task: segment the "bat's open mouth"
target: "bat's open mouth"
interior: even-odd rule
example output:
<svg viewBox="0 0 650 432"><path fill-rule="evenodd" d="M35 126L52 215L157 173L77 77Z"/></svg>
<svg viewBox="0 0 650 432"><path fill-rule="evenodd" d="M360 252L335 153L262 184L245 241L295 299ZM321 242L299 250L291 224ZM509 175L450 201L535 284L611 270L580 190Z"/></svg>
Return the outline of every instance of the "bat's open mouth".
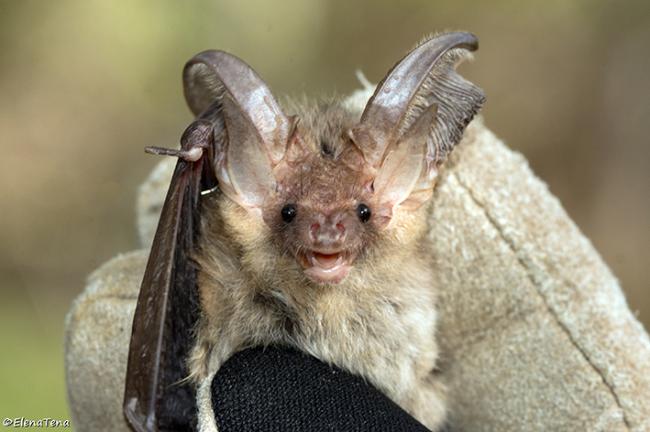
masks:
<svg viewBox="0 0 650 432"><path fill-rule="evenodd" d="M303 267L305 275L315 282L320 283L339 283L344 279L352 268L351 264L354 258L353 254L345 251L330 251L324 252L311 250L300 255L299 260Z"/></svg>

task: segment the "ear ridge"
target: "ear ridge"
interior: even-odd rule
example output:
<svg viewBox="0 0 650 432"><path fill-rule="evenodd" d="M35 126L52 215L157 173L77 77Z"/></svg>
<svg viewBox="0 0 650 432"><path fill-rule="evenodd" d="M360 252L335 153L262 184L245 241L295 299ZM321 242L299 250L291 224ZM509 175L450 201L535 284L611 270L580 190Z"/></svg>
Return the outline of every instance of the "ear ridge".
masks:
<svg viewBox="0 0 650 432"><path fill-rule="evenodd" d="M443 164L453 149L460 141L466 127L478 112L485 100L484 92L477 86L463 78L455 69L462 61L472 59L472 54L464 50L454 49L444 54L437 65L430 72L416 96L405 117L403 128L406 129L426 115L426 111L432 106L437 106L436 116L431 124L427 138L426 163L421 175L408 199L404 201L404 206L412 209L420 206L430 198L436 181L439 167Z"/></svg>
<svg viewBox="0 0 650 432"><path fill-rule="evenodd" d="M409 106L400 129L405 131L429 107L437 104L437 114L430 130L432 139L428 140L427 157L439 164L443 162L454 147L461 139L466 127L478 112L485 101L485 95L481 88L466 80L456 72L456 68L463 60L471 60L473 56L470 52L462 49L455 49L445 53L432 69L413 99L413 103Z"/></svg>

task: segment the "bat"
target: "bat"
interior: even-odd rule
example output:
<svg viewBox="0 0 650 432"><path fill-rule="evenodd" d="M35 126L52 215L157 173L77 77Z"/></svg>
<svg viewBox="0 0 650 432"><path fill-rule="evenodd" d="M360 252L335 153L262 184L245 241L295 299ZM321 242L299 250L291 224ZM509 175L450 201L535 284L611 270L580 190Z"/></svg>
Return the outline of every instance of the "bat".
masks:
<svg viewBox="0 0 650 432"><path fill-rule="evenodd" d="M418 44L387 73L361 113L347 109L340 99L291 101L281 106L255 71L240 59L223 51L209 50L196 55L185 66L183 74L185 98L196 119L181 136L181 149L147 148L151 153L175 156L178 160L160 217L136 307L129 351L124 401L125 417L134 431L190 430L200 418L199 430L217 430L208 408L196 400L210 400L209 384L221 365L234 353L248 347L275 344L293 347L363 377L433 431L445 422L445 388L434 373L438 351L435 337L437 292L445 287L433 286L430 254L425 240L431 212L431 198L440 168L486 99L482 90L456 73L456 66L478 48L478 39L470 33L454 32L433 36Z"/></svg>

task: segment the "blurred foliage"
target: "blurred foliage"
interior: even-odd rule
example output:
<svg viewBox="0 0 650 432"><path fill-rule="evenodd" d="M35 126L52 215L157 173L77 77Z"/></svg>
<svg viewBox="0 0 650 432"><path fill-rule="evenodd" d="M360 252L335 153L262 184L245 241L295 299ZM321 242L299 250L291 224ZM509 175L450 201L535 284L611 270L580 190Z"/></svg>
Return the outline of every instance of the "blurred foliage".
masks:
<svg viewBox="0 0 650 432"><path fill-rule="evenodd" d="M133 221L135 190L157 160L142 153L144 145L173 146L191 117L182 97L179 73L185 61L201 49L220 48L237 54L256 68L277 94L347 93L357 87L354 71L361 68L375 82L415 42L432 31L467 29L479 35L482 45L473 64L463 66L463 73L486 89L488 100L484 113L488 125L515 149L523 153L620 278L631 305L647 328L650 324L650 302L647 246L650 242L649 153L647 120L650 116L650 56L650 5L647 1L563 0L520 2L504 0L490 2L410 0L398 2L388 1L297 0L280 2L148 1L104 1L0 1L0 202L0 274L1 278L0 331L3 354L0 358L0 416L65 416L62 356L63 317L73 297L83 289L85 274L116 253L138 248Z"/></svg>

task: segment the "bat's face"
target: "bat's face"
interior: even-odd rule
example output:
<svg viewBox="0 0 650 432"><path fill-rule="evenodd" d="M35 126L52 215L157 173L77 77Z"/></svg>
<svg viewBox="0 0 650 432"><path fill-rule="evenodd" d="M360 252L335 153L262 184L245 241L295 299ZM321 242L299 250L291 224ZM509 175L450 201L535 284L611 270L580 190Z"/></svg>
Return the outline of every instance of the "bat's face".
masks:
<svg viewBox="0 0 650 432"><path fill-rule="evenodd" d="M338 283L346 277L359 255L367 246L377 230L372 221L372 206L365 195L354 190L338 190L335 197L329 195L333 187L332 183L326 184L311 185L317 191L310 193L306 191L286 195L274 205L265 210L265 219L274 219L272 225L279 247L292 254L303 269L306 276L318 283Z"/></svg>
<svg viewBox="0 0 650 432"><path fill-rule="evenodd" d="M364 168L362 157L335 116L326 127L310 124L298 131L294 139L302 141L295 144L303 148L301 157L282 175L277 184L277 191L263 208L264 221L271 227L279 253L292 255L306 276L316 283L339 283L345 278L382 229L385 222L381 217L372 189L372 178ZM329 116L324 112L321 121Z"/></svg>

